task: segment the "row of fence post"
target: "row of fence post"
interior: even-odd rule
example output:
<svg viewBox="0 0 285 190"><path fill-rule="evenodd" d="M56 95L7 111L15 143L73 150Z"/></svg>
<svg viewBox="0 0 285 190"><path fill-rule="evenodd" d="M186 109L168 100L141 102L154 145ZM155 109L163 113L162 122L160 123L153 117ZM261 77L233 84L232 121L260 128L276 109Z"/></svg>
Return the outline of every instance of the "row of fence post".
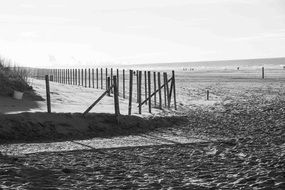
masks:
<svg viewBox="0 0 285 190"><path fill-rule="evenodd" d="M163 81L161 85L161 73L159 72L149 71L129 70L129 79L127 79L125 69L123 69L121 73L118 68L114 74L112 67L109 71L107 67L105 70L105 78L104 75L103 68L98 69L55 69L47 70L47 74L50 76L49 79L51 81L60 83L65 84L83 86L87 88L107 89L111 86L116 82L116 86L117 90L112 88L107 94L110 95L116 92L118 96L121 95L123 99L127 98L126 81L129 80L128 89L128 100L129 98L128 112L129 116L132 112L132 106L134 102L138 103L139 114L141 114L143 104L148 105L148 112L151 113L152 111L152 106L153 106L162 110L163 104L165 108L171 108L171 99L173 96L173 105L176 111L177 108L176 101L175 76L174 70L172 71L172 75L169 80L167 75L168 75L165 71L162 76ZM144 73L144 81L142 80ZM122 82L120 86L120 78ZM122 74L122 79L119 75ZM135 86L136 84L136 88L132 88ZM121 86L121 92L119 87ZM134 91L134 90L136 91L136 96ZM134 96L137 99L133 99ZM161 100L164 99L164 102ZM136 77L134 80L134 76Z"/></svg>

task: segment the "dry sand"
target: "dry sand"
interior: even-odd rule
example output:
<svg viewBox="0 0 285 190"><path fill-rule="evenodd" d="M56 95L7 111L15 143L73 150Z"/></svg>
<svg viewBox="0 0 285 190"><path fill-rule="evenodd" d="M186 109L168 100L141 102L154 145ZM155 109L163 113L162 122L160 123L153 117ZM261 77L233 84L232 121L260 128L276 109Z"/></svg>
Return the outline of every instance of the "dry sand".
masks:
<svg viewBox="0 0 285 190"><path fill-rule="evenodd" d="M50 188L72 189L109 188L124 188L139 187L151 189L172 187L179 189L195 189L220 188L233 189L259 187L281 189L284 185L282 166L284 166L284 160L277 145L266 144L261 146L257 144L237 141L220 143L208 138L193 133L195 121L191 121L191 126L177 124L164 126L171 123L165 121L160 127L136 134L104 138L98 137L78 140L78 139L61 142L55 141L50 142L1 144L0 149L2 154L17 156L0 157L2 164L0 187L7 189L11 188L36 189L41 187ZM238 109L229 110L234 104L247 105L240 103L254 100L249 106L254 107L257 101L259 108L271 109L265 106L284 97L285 91L285 70L275 70L267 71L265 79L261 79L259 71L246 71L222 70L224 71L207 72L193 71L176 73L178 106L178 111L170 110L156 110L155 115L190 115L194 112L199 114L202 110L219 114L225 113L229 115L242 114L247 111L247 107L243 108L240 114ZM52 108L53 112L81 112L93 102L90 97L96 97L103 91L74 86L51 83ZM25 100L21 101L0 97L0 109L2 113L15 113L19 111L46 111L45 102L29 102ZM92 111L113 113L113 98L105 97L100 105ZM32 80L33 88L45 97L44 82L37 80ZM35 120L40 123L49 120L48 115L36 113L30 119ZM77 123L69 121L70 125L82 128L83 123L78 118ZM122 104L121 108L122 113L126 113L125 109L128 102L121 99ZM206 100L206 89L210 90L210 99ZM145 116L151 116L144 109ZM285 122L279 117L279 123ZM272 150L271 145L277 148ZM212 140L214 144L207 143ZM62 125L61 129L67 126ZM59 119L57 122L62 123Z"/></svg>

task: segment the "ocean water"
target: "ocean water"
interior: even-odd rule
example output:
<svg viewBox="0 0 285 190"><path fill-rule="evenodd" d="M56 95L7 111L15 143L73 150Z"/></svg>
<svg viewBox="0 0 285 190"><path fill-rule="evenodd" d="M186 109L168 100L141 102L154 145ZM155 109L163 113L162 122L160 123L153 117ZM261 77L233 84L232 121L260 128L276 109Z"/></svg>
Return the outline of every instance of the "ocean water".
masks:
<svg viewBox="0 0 285 190"><path fill-rule="evenodd" d="M191 62L187 62L159 63L149 64L131 65L121 66L124 68L131 68L139 70L174 70L181 71L204 70L239 70L237 69L244 70L253 70L260 69L263 67L267 69L285 69L285 57L283 58L274 58L258 59L236 60L211 61Z"/></svg>

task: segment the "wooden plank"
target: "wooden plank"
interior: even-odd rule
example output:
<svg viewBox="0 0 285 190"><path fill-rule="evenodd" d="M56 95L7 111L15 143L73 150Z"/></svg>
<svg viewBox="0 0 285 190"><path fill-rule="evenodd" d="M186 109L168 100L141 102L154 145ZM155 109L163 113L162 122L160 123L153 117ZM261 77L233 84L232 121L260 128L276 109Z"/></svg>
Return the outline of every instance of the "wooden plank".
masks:
<svg viewBox="0 0 285 190"><path fill-rule="evenodd" d="M264 67L262 67L262 79L264 79Z"/></svg>
<svg viewBox="0 0 285 190"><path fill-rule="evenodd" d="M45 75L46 88L46 92L47 104L47 112L50 113L51 113L51 108L50 93L49 79L49 75Z"/></svg>
<svg viewBox="0 0 285 190"><path fill-rule="evenodd" d="M133 72L131 69L129 72L129 102L128 111L128 115L131 115L132 103L132 93L133 87L132 89L133 85Z"/></svg>
<svg viewBox="0 0 285 190"><path fill-rule="evenodd" d="M116 116L120 115L119 102L118 86L117 83L117 76L113 76L114 90L114 98L115 114Z"/></svg>
<svg viewBox="0 0 285 190"><path fill-rule="evenodd" d="M84 117L98 102L108 93L109 90L110 92L111 88L115 87L113 86L112 86L106 90L93 104L89 107L88 108L83 114Z"/></svg>
<svg viewBox="0 0 285 190"><path fill-rule="evenodd" d="M148 103L149 109L149 113L151 113L151 74L149 70L148 73L148 98L149 96L148 101L149 105Z"/></svg>

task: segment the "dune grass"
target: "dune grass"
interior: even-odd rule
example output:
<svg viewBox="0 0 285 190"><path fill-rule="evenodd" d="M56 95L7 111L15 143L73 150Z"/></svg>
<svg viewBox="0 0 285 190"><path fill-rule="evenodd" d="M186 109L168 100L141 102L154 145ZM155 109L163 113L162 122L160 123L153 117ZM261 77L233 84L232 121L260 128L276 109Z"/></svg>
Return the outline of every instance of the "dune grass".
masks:
<svg viewBox="0 0 285 190"><path fill-rule="evenodd" d="M28 71L20 67L16 66L12 66L12 65L11 61L0 57L0 95L6 96L10 96L12 95L14 90L23 92L32 90L32 89L31 85L30 87L27 81L28 77Z"/></svg>

